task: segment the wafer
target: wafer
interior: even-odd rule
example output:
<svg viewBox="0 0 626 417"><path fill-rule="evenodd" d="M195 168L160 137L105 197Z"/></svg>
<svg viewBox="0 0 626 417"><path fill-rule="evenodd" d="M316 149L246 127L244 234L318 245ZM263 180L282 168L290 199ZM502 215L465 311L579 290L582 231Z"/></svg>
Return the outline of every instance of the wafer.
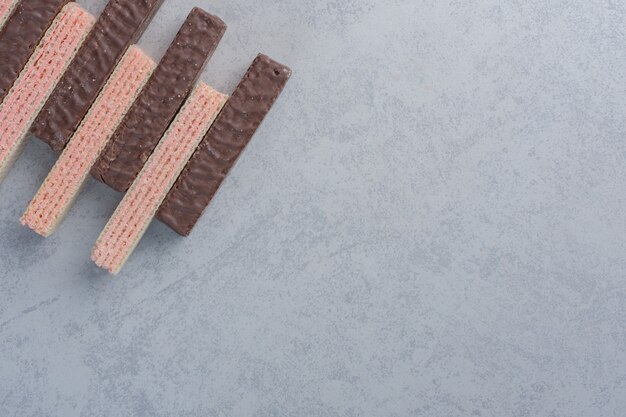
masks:
<svg viewBox="0 0 626 417"><path fill-rule="evenodd" d="M136 46L132 46L124 56L77 131L71 139L22 217L21 222L39 234L46 237L53 233L75 201L88 177L91 167L154 70L156 63Z"/></svg>
<svg viewBox="0 0 626 417"><path fill-rule="evenodd" d="M199 8L193 8L185 22L158 65L153 75L98 160L92 171L93 176L121 193L127 191L158 143L193 87L203 68L217 47L226 29L223 21Z"/></svg>
<svg viewBox="0 0 626 417"><path fill-rule="evenodd" d="M164 0L110 0L101 14L78 53L39 113L32 127L32 133L55 150L62 150L79 125L129 46L135 43L162 4Z"/></svg>
<svg viewBox="0 0 626 417"><path fill-rule="evenodd" d="M0 32L0 103L18 77L44 35L59 13L69 0L21 0L17 5Z"/></svg>
<svg viewBox="0 0 626 417"><path fill-rule="evenodd" d="M264 55L259 55L254 61L226 104L187 166L166 198L158 213L158 219L183 236L189 235L241 154L257 130L279 96L291 75L290 69Z"/></svg>
<svg viewBox="0 0 626 417"><path fill-rule="evenodd" d="M33 120L81 45L95 21L94 17L75 3L69 3L62 10L44 37L15 83L0 106L0 182L4 177L8 170L19 154Z"/></svg>
<svg viewBox="0 0 626 417"><path fill-rule="evenodd" d="M226 96L214 90L202 82L196 87L125 196L101 234L92 252L92 259L99 266L114 274L118 273L133 251L150 224L163 200L226 101Z"/></svg>

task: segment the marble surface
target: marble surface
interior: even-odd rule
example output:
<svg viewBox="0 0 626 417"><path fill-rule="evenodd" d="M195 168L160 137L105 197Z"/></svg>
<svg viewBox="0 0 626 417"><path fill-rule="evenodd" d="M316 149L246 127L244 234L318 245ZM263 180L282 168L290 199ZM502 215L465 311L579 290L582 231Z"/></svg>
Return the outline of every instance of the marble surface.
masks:
<svg viewBox="0 0 626 417"><path fill-rule="evenodd" d="M154 223L120 276L114 280L89 262L90 249L121 196L91 181L60 230L46 241L20 226L17 220L55 160L55 154L33 139L0 190L0 416L17 416L239 416L622 417L626 414L626 100L626 2L614 0L526 1L467 0L168 0L139 44L158 59L190 9L197 4L222 17L230 28L202 79L229 93L259 50L291 66L295 74L286 91L191 237L183 240L161 224ZM103 0L80 2L96 13L103 9Z"/></svg>

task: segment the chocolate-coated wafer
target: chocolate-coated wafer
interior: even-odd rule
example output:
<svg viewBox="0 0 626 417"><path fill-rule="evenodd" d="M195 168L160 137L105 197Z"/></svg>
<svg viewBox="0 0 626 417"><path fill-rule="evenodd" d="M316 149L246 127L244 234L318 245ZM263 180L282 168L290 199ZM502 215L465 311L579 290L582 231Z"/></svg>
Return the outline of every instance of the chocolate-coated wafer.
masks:
<svg viewBox="0 0 626 417"><path fill-rule="evenodd" d="M26 64L46 31L50 26L59 12L69 0L21 0L17 5L0 32L0 102L2 101Z"/></svg>
<svg viewBox="0 0 626 417"><path fill-rule="evenodd" d="M216 120L164 201L157 215L159 219L183 236L189 235L221 184L252 137L282 91L291 74L291 70L263 55L259 55L255 60Z"/></svg>
<svg viewBox="0 0 626 417"><path fill-rule="evenodd" d="M14 9L18 2L18 0L0 0L0 29L3 27L6 21L12 13Z"/></svg>
<svg viewBox="0 0 626 417"><path fill-rule="evenodd" d="M84 117L128 47L139 38L164 0L110 0L82 47L34 122L31 132L56 150L62 150Z"/></svg>
<svg viewBox="0 0 626 417"><path fill-rule="evenodd" d="M226 100L226 96L200 82L190 96L161 140L102 232L92 252L92 258L96 264L114 274L118 273L131 254L152 221L157 210L173 184L216 117Z"/></svg>
<svg viewBox="0 0 626 417"><path fill-rule="evenodd" d="M191 90L208 59L214 52L226 29L226 25L218 18L207 13L201 9L195 7L191 12L137 100L110 141L92 170L92 175L113 188L122 192L127 191L160 140Z"/></svg>
<svg viewBox="0 0 626 417"><path fill-rule="evenodd" d="M0 105L0 182L19 154L26 140L27 134L32 122L43 104L53 90L61 76L71 61L94 24L95 18L74 2L70 2L61 11L45 35L14 84L7 94L4 101Z"/></svg>
<svg viewBox="0 0 626 417"><path fill-rule="evenodd" d="M135 46L131 46L118 65L92 107L52 169L22 217L21 222L44 237L50 236L61 222L78 196L83 185L89 177L89 171L103 148L147 81L156 65L145 53Z"/></svg>

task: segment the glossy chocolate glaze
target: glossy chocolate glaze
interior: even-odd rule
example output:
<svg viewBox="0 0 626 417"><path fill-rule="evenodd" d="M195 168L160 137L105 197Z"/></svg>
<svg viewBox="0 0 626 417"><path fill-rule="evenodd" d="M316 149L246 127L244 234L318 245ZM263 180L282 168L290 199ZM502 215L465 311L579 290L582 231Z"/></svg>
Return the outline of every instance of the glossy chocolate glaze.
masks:
<svg viewBox="0 0 626 417"><path fill-rule="evenodd" d="M255 60L227 103L189 162L157 213L157 218L183 236L188 236L246 146L249 142L283 89L291 75L291 70L263 55L259 55Z"/></svg>
<svg viewBox="0 0 626 417"><path fill-rule="evenodd" d="M21 71L30 58L43 36L63 7L70 0L22 0L17 5L13 13L7 21L0 34L0 102L17 79Z"/></svg>
<svg viewBox="0 0 626 417"><path fill-rule="evenodd" d="M34 122L31 132L56 150L62 150L79 125L128 47L137 41L164 0L110 0L73 61Z"/></svg>
<svg viewBox="0 0 626 417"><path fill-rule="evenodd" d="M226 29L226 25L218 18L207 13L201 9L195 7L191 12L150 79L94 166L91 175L119 191L126 192L151 154L195 84L205 65L217 47Z"/></svg>

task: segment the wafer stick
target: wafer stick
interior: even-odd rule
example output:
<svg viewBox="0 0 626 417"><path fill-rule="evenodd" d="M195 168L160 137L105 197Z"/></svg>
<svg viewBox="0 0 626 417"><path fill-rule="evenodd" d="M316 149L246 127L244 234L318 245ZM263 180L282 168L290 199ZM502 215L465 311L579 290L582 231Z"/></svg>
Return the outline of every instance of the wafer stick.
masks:
<svg viewBox="0 0 626 417"><path fill-rule="evenodd" d="M92 171L93 176L118 191L124 192L128 189L153 151L192 88L207 61L213 54L226 29L225 24L218 18L207 13L201 9L195 7L191 12L137 100L105 149Z"/></svg>
<svg viewBox="0 0 626 417"><path fill-rule="evenodd" d="M254 61L246 74L236 89L165 200L158 213L158 219L183 236L189 235L224 180L245 148L282 91L291 74L291 70L263 55L259 55Z"/></svg>
<svg viewBox="0 0 626 417"><path fill-rule="evenodd" d="M7 20L0 33L0 103L18 77L44 35L62 8L67 4L69 0L21 0L15 7L14 11Z"/></svg>
<svg viewBox="0 0 626 417"><path fill-rule="evenodd" d="M164 0L110 0L73 61L50 96L33 124L32 133L56 150L62 150L81 122L128 47L136 42Z"/></svg>
<svg viewBox="0 0 626 417"><path fill-rule="evenodd" d="M88 177L91 167L152 73L157 64L137 47L132 45L128 50L75 134L71 139L22 217L21 222L42 236L46 237L53 233L75 201Z"/></svg>
<svg viewBox="0 0 626 417"><path fill-rule="evenodd" d="M117 274L135 248L151 222L159 206L219 112L227 97L204 84L199 83L164 136L102 232L92 252L92 258L95 263L113 274Z"/></svg>
<svg viewBox="0 0 626 417"><path fill-rule="evenodd" d="M3 179L25 142L25 138L34 118L74 56L95 21L94 17L75 3L70 3L65 6L43 38L40 44L0 106L0 182Z"/></svg>

